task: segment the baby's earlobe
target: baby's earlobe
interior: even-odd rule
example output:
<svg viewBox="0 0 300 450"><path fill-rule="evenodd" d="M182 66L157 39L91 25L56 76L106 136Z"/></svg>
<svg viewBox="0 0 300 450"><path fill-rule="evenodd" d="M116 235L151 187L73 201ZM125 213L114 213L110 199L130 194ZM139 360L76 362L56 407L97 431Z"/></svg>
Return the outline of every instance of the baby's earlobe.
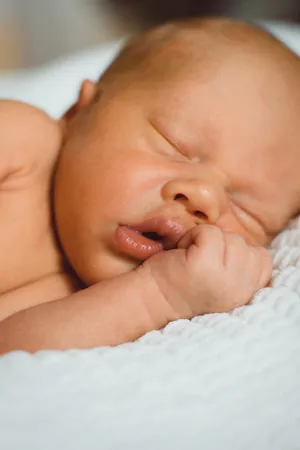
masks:
<svg viewBox="0 0 300 450"><path fill-rule="evenodd" d="M97 84L90 80L84 80L81 86L81 87L77 103L77 106L78 110L87 106L91 104L94 99L94 98L97 93Z"/></svg>

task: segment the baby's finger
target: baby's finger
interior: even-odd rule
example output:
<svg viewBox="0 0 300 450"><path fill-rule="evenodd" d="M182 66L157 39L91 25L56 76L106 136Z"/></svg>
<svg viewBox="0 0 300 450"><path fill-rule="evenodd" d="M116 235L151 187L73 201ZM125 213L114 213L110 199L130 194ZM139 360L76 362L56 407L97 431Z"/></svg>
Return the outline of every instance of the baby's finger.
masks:
<svg viewBox="0 0 300 450"><path fill-rule="evenodd" d="M185 233L183 237L179 240L177 244L177 248L182 249L187 249L193 243L195 236L195 229L197 229L197 227L194 227Z"/></svg>
<svg viewBox="0 0 300 450"><path fill-rule="evenodd" d="M223 263L226 268L231 271L238 273L244 270L243 264L245 260L245 256L248 252L248 247L244 238L237 234L230 232L224 232L225 249Z"/></svg>
<svg viewBox="0 0 300 450"><path fill-rule="evenodd" d="M185 236L183 237L178 246L180 248L190 248L201 249L201 254L206 256L206 258L209 258L215 262L222 262L224 257L225 245L224 238L224 234L221 229L215 226L203 224L195 227Z"/></svg>

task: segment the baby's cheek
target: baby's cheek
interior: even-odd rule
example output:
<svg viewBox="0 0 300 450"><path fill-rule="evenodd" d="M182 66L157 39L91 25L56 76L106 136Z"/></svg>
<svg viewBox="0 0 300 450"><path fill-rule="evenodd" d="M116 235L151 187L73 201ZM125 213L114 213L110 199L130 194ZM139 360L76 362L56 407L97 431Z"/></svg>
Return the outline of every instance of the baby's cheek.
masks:
<svg viewBox="0 0 300 450"><path fill-rule="evenodd" d="M259 227L254 227L249 223L248 227L243 226L233 214L228 214L221 217L215 224L224 231L236 234L240 236L245 239L245 240L248 245L259 246L263 246L267 245L266 236Z"/></svg>

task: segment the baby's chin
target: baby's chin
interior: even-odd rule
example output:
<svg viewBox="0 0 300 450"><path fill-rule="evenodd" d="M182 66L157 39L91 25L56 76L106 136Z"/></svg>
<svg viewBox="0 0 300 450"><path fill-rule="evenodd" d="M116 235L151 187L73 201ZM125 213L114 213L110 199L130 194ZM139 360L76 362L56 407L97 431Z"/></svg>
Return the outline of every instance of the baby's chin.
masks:
<svg viewBox="0 0 300 450"><path fill-rule="evenodd" d="M80 279L85 285L90 286L108 279L130 272L138 267L139 262L122 255L102 254L97 255L85 255L85 258L76 258L80 263L76 264L75 260L72 266Z"/></svg>

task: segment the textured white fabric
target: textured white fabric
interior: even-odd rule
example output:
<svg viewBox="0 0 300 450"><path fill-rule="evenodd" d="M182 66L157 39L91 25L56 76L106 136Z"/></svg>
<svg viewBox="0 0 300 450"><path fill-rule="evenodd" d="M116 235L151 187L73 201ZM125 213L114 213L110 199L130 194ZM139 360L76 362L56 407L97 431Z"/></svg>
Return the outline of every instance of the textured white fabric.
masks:
<svg viewBox="0 0 300 450"><path fill-rule="evenodd" d="M297 220L273 242L274 272L271 287L261 290L255 297L251 305L236 310L229 314L215 314L172 323L162 331L149 333L137 342L112 349L104 348L87 351L41 352L35 356L22 353L12 353L0 358L0 448L4 450L19 449L37 450L70 449L158 450L191 449L220 450L299 450L300 446L300 220Z"/></svg>
<svg viewBox="0 0 300 450"><path fill-rule="evenodd" d="M55 449L74 450L135 450L205 449L211 450L300 450L300 220L296 220L273 242L274 270L271 286L259 292L249 306L238 309L230 314L218 314L198 317L191 321L182 320L171 324L162 331L149 333L137 342L111 349L105 348L87 351L43 352L33 356L23 353L13 353L0 358L0 448L4 450L51 450ZM284 30L293 47L300 49L299 31ZM46 105L50 96L49 92L38 101ZM47 109L55 114L55 105L49 100ZM42 82L46 84L47 73L43 72ZM95 69L91 61L90 72Z"/></svg>

